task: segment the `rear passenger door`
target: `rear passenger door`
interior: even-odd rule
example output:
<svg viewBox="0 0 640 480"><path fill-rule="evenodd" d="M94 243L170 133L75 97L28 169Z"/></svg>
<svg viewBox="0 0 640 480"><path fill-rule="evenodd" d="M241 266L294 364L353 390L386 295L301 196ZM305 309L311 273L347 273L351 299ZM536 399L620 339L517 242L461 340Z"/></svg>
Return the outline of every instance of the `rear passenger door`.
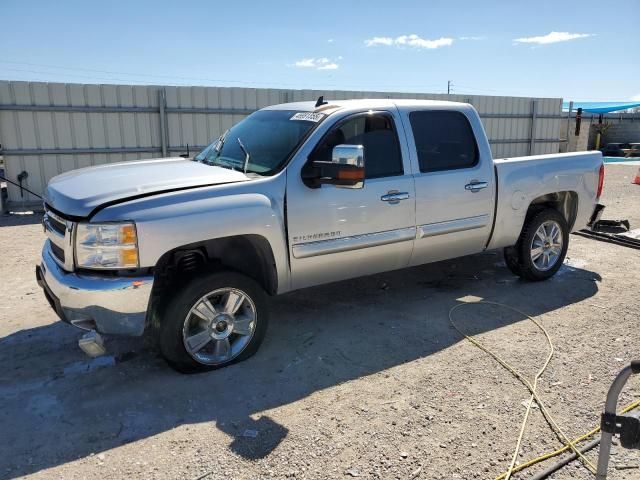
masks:
<svg viewBox="0 0 640 480"><path fill-rule="evenodd" d="M403 121L406 127L416 188L416 218L417 230L411 266L479 252L484 249L492 227L495 188L493 164L487 145L479 146L475 138L484 138L484 131L476 117L474 126L464 111L418 109L403 111Z"/></svg>

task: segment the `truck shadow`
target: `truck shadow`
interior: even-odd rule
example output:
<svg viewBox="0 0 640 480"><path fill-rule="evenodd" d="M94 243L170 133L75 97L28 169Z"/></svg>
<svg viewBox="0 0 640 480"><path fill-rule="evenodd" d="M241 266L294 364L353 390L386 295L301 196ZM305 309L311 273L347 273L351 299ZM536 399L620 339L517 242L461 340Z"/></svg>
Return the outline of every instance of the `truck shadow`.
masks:
<svg viewBox="0 0 640 480"><path fill-rule="evenodd" d="M192 424L211 424L210 437L224 436L229 449L246 460L267 457L290 432L273 418L269 411L298 401L318 392L368 375L383 374L394 366L416 361L437 361L425 358L462 340L448 322L448 312L460 297L471 295L509 304L532 315L540 315L594 296L600 276L592 271L566 266L549 282L525 283L512 276L496 251L479 255L295 292L273 299L271 326L260 352L247 361L210 373L187 376L172 372L153 350L145 348L140 340L110 341L116 355L89 361L76 347L78 331L60 322L12 334L0 340L0 403L0 430L5 438L0 447L0 477L15 477L30 474ZM465 325L476 333L488 332L525 319L522 315L502 312L499 316L484 312Z"/></svg>

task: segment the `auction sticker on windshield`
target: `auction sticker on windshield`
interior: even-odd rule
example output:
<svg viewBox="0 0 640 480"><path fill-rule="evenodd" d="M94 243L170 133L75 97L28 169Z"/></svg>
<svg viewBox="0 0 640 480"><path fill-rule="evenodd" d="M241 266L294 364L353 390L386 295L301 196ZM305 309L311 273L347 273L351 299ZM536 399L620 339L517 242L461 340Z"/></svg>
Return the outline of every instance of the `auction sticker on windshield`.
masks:
<svg viewBox="0 0 640 480"><path fill-rule="evenodd" d="M309 112L298 112L291 117L290 120L295 120L310 121L316 123L321 120L325 115L321 113Z"/></svg>

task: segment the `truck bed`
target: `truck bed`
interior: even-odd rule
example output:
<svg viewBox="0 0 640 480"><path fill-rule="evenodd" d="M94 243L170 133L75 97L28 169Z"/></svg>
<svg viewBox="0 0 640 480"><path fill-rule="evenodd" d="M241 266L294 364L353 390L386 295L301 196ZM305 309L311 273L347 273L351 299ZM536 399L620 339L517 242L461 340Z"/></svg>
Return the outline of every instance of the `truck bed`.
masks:
<svg viewBox="0 0 640 480"><path fill-rule="evenodd" d="M499 248L515 244L524 222L528 206L537 199L556 192L569 192L572 197L577 199L577 210L574 223L570 224L571 231L582 229L589 220L596 202L599 174L599 170L603 162L601 152L596 151L531 156L512 158L494 159L497 190L494 231L487 248Z"/></svg>

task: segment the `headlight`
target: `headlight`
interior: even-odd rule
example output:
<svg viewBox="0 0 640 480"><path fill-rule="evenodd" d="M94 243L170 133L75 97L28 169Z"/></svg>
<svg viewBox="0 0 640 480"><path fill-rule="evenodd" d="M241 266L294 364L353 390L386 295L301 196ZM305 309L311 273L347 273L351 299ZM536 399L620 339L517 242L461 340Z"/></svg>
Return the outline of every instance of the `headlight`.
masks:
<svg viewBox="0 0 640 480"><path fill-rule="evenodd" d="M78 223L76 231L75 249L76 265L81 268L98 269L120 269L137 268L139 264L136 227L134 223L107 223L103 224L85 223Z"/></svg>

